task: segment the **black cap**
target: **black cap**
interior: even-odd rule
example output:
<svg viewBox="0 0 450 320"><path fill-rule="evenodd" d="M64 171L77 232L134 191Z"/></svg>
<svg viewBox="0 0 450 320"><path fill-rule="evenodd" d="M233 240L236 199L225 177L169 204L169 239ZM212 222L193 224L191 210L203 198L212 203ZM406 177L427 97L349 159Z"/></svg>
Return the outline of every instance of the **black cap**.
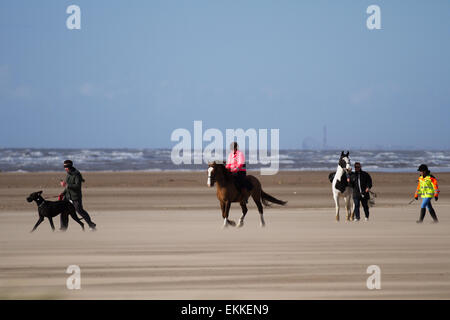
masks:
<svg viewBox="0 0 450 320"><path fill-rule="evenodd" d="M73 166L73 162L70 160L65 160L64 163L64 168L72 168Z"/></svg>
<svg viewBox="0 0 450 320"><path fill-rule="evenodd" d="M423 164L421 164L418 169L417 171L423 172L428 171L428 169L427 165Z"/></svg>

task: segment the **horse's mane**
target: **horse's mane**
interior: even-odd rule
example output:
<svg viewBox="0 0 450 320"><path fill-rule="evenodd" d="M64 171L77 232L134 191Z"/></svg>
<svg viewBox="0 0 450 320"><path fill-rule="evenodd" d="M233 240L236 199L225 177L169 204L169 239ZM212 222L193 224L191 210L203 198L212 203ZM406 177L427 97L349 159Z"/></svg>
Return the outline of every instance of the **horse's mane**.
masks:
<svg viewBox="0 0 450 320"><path fill-rule="evenodd" d="M231 176L231 173L228 171L223 163L216 163L216 166L221 168L221 170L223 173L223 175L225 180L229 180Z"/></svg>
<svg viewBox="0 0 450 320"><path fill-rule="evenodd" d="M341 156L338 162L337 170L336 171L335 176L337 177L337 181L341 181L341 178L346 175L346 173L344 169L341 165L341 162L348 163L343 159L346 158L349 160L348 155L341 154ZM337 176L339 171L341 171L341 177Z"/></svg>

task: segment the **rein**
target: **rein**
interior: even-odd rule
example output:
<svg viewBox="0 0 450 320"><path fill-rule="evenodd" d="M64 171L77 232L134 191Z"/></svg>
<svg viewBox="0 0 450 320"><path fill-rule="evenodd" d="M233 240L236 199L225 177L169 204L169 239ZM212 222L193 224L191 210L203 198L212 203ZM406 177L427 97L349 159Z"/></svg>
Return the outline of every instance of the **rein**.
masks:
<svg viewBox="0 0 450 320"><path fill-rule="evenodd" d="M215 170L215 175L214 179L210 178L219 184L220 185L225 185L226 183L229 179L229 174L226 168L222 165L218 165ZM219 166L221 167L221 173L219 176L218 173L217 175Z"/></svg>

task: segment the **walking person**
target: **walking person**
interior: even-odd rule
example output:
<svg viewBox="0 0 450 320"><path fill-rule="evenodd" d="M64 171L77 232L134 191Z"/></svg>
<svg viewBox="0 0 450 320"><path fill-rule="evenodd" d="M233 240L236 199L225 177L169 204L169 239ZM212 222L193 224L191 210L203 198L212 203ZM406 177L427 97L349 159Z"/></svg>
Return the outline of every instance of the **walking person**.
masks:
<svg viewBox="0 0 450 320"><path fill-rule="evenodd" d="M419 176L417 188L414 196L415 200L418 200L419 193L421 195L422 201L419 220L415 222L422 223L424 219L426 211L426 207L429 211L434 223L438 223L438 219L435 212L434 208L432 206L431 201L434 196L436 202L438 200L439 194L439 190L437 180L430 172L426 164L421 164L417 170L422 174Z"/></svg>
<svg viewBox="0 0 450 320"><path fill-rule="evenodd" d="M372 187L372 180L370 175L366 172L362 170L361 162L355 162L355 172L351 173L348 179L349 184L353 189L354 212L355 220L356 222L360 220L360 204L363 207L365 215L365 221L369 221L369 207L368 202L370 198L370 194L369 192Z"/></svg>
<svg viewBox="0 0 450 320"><path fill-rule="evenodd" d="M62 198L64 198L69 201L74 205L75 209L82 217L93 231L96 229L96 225L91 219L88 213L84 210L82 202L82 191L81 187L84 180L80 172L73 166L73 162L70 160L64 160L64 167L67 173L65 181L61 181L61 186L66 188L60 196ZM61 221L61 225L67 225L68 221Z"/></svg>

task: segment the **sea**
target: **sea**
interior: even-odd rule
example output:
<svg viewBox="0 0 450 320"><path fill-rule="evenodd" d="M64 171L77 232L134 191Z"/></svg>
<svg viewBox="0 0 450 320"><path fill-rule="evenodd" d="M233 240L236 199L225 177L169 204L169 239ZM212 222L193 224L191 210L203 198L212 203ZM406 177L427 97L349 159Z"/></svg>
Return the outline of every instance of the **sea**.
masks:
<svg viewBox="0 0 450 320"><path fill-rule="evenodd" d="M20 148L2 148L0 152L0 170L4 172L35 172L58 171L63 170L63 161L67 159L73 160L75 167L82 171L201 171L207 168L207 161L202 164L175 164L171 159L172 149L46 149ZM357 161L362 162L363 170L378 172L415 172L420 164L426 163L432 172L450 172L450 151L416 151L350 150L350 156L352 164ZM279 150L278 166L280 171L332 171L336 169L341 150ZM250 170L258 170L269 165L249 164L246 167Z"/></svg>

